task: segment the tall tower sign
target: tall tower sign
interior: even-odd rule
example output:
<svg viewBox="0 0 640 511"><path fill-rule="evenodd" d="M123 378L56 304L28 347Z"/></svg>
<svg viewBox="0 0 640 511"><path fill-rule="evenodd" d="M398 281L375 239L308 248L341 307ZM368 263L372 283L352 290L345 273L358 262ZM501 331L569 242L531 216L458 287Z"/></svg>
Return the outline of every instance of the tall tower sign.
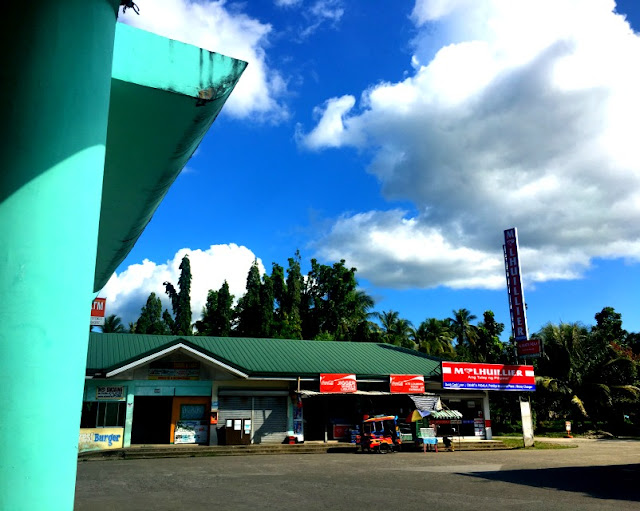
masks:
<svg viewBox="0 0 640 511"><path fill-rule="evenodd" d="M529 338L526 316L526 308L524 298L521 276L521 270L518 252L518 237L516 228L512 228L504 231L504 236L505 244L503 245L507 285L511 317L512 333L517 345L518 353L518 357L538 357L541 353L541 345L539 340Z"/></svg>

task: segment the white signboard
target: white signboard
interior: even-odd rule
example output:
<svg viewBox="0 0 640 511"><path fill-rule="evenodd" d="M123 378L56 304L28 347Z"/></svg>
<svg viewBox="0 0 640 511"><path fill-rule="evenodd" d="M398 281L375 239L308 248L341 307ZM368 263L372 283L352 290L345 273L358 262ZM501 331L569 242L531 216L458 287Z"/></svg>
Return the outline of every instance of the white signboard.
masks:
<svg viewBox="0 0 640 511"><path fill-rule="evenodd" d="M207 432L208 428L203 421L196 420L194 421L184 421L182 420L177 422L175 431L174 440L174 444L184 444L205 443L207 439Z"/></svg>
<svg viewBox="0 0 640 511"><path fill-rule="evenodd" d="M107 400L111 399L116 400L120 400L124 399L125 395L124 390L124 386L100 386L96 388L96 400Z"/></svg>

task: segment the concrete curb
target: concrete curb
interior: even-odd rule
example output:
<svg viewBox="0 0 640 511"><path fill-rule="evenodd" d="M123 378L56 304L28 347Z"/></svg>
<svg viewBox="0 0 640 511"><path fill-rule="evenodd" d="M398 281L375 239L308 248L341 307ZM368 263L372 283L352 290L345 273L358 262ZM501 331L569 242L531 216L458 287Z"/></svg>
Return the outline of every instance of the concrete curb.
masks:
<svg viewBox="0 0 640 511"><path fill-rule="evenodd" d="M78 455L78 461L99 461L133 459L171 458L194 457L269 455L312 454L343 453L353 453L360 452L358 446L354 444L332 443L303 443L305 444L287 445L280 444L272 445L218 446L176 445L139 446L128 448L83 452ZM497 441L463 441L454 443L455 451L480 451L509 449L501 442ZM446 451L442 446L439 450ZM407 450L403 452L412 452L412 450ZM420 449L414 452L422 452Z"/></svg>

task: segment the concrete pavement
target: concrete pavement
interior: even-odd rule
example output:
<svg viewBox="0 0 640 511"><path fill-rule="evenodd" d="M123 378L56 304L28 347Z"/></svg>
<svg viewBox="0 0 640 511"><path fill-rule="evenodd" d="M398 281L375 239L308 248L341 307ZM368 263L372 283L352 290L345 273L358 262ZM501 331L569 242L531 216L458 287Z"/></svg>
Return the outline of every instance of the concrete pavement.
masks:
<svg viewBox="0 0 640 511"><path fill-rule="evenodd" d="M422 453L418 452L377 455L345 453L277 456L186 458L79 463L76 502L77 511L208 509L214 507L229 510L259 509L264 510L299 509L303 510L416 509L430 507L439 510L602 510L636 510L640 508L640 445L639 441L608 440L580 442L577 449Z"/></svg>

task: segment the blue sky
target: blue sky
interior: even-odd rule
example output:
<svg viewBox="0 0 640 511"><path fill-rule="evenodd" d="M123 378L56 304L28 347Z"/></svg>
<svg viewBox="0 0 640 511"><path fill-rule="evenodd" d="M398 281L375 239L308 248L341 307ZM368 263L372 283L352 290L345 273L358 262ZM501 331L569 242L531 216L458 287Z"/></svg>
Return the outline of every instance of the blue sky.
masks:
<svg viewBox="0 0 640 511"><path fill-rule="evenodd" d="M218 119L164 200L140 240L100 295L107 297L107 311L133 322L150 291L164 295L163 280L177 281L179 260L189 252L194 271L193 310L200 312L208 289L218 289L225 278L236 296L242 294L248 268L255 257L269 271L273 261L283 265L299 248L305 267L312 256L327 264L343 258L357 269L360 286L376 300L376 311L396 310L416 325L428 317L444 318L463 306L479 317L489 308L510 328L502 249L503 229L518 227L530 333L549 321L594 323L593 315L607 305L622 313L625 329L640 331L637 301L640 271L640 146L637 142L640 80L640 9L634 1L590 0L426 0L408 1L336 0L258 0L253 2L168 0L139 0L140 17L129 10L120 21L250 62L249 67Z"/></svg>

